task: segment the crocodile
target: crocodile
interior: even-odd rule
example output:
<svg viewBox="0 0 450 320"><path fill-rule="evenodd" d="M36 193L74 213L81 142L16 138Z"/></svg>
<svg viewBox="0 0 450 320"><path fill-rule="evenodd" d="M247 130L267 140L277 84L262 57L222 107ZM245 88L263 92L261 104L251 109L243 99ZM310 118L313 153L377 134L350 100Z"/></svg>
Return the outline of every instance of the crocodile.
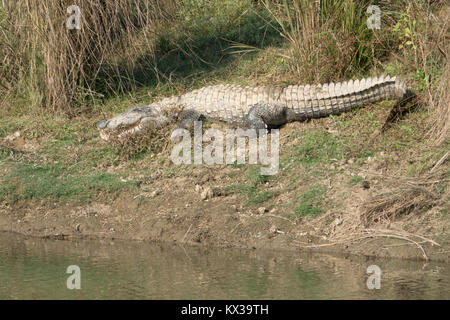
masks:
<svg viewBox="0 0 450 320"><path fill-rule="evenodd" d="M290 85L285 87L269 86L262 86L254 87L231 84L207 86L179 96L168 97L150 104L133 107L127 111L110 119L103 119L97 123L101 138L108 141L113 137L124 138L141 133L148 128L161 128L174 119L180 119L178 126L182 128L189 128L194 121L203 118L224 121L242 128L263 129L277 128L287 123L340 114L368 104L384 100L394 100L401 101L406 95L407 89L405 83L397 77L382 76L344 82L313 85Z"/></svg>

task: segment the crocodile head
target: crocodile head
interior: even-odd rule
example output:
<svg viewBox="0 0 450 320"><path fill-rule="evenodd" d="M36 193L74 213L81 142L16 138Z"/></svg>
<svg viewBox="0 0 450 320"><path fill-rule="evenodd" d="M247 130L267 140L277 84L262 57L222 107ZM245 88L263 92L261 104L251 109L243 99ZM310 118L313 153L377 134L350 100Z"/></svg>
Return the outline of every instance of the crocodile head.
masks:
<svg viewBox="0 0 450 320"><path fill-rule="evenodd" d="M166 124L170 121L171 115L165 116L160 111L153 107L149 106L138 106L130 109L129 110L110 119L104 119L95 124L100 131L100 136L103 140L107 141L115 137L119 139L145 132L148 129L155 128L159 128Z"/></svg>

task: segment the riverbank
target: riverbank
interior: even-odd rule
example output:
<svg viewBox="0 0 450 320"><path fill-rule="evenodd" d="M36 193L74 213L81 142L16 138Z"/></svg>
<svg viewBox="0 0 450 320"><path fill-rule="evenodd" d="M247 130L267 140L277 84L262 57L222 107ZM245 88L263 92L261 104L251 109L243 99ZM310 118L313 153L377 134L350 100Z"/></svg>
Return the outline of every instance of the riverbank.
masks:
<svg viewBox="0 0 450 320"><path fill-rule="evenodd" d="M77 30L65 30L62 4L54 0L52 6L29 0L17 6L0 8L0 29L6 40L0 44L0 56L5 57L0 74L0 150L0 230L56 239L92 238L174 242L218 246L338 251L365 255L448 261L450 197L449 182L450 144L448 38L449 6L442 1L424 2L404 0L380 4L381 18L379 27L369 27L367 10L372 1L291 2L238 0L197 2L168 0L159 2L143 1L139 6L128 1L79 5L87 26ZM326 83L381 76L399 76L416 96L398 108L392 100L369 105L351 112L284 126L280 131L279 172L272 176L262 176L257 165L174 165L170 156L173 146L169 138L174 125L128 141L106 143L100 139L95 123L133 107L210 85L237 84L244 86L279 86ZM205 122L203 128L227 129L223 123Z"/></svg>
<svg viewBox="0 0 450 320"><path fill-rule="evenodd" d="M406 136L405 128L420 120L426 121L421 113L413 113L386 133L370 138L389 112L390 103L386 102L351 114L288 125L280 130L280 170L275 176L260 176L260 167L247 165L174 165L170 159L171 144L156 153L141 151L143 155L129 158L129 153L119 153L116 146L101 141L90 118L41 120L27 118L6 120L13 132L1 139L2 155L0 166L2 201L0 205L0 230L53 239L113 239L172 242L207 246L336 252L369 256L448 261L450 245L447 188L445 177L445 147L430 148L418 143L421 133L415 130ZM371 116L371 126L354 136L354 131ZM33 138L34 125L45 123L40 137ZM424 173L434 168L434 174L424 178ZM416 149L397 146L414 144ZM421 168L417 175L412 174L414 168ZM425 161L421 154L433 155ZM222 124L209 124L220 129Z"/></svg>
<svg viewBox="0 0 450 320"><path fill-rule="evenodd" d="M448 220L410 218L382 228L376 227L367 231L357 230L345 240L330 235L330 227L318 219L306 222L290 220L279 214L268 213L260 214L254 210L236 210L233 199L212 199L205 202L194 202L190 205L167 207L163 204L176 200L183 202L183 193L166 190L152 201L136 199L134 194L123 193L109 203L94 202L83 206L45 204L28 205L22 202L0 210L0 231L7 231L35 237L59 240L91 239L100 240L134 240L148 242L161 242L231 248L295 250L362 255L370 257L385 257L418 260L426 259L448 262L450 243L448 234L449 226ZM404 230L420 230L415 234ZM157 201L162 202L159 207L154 205ZM184 198L198 195L188 195ZM334 226L339 222L333 221ZM169 200L160 201L164 198Z"/></svg>

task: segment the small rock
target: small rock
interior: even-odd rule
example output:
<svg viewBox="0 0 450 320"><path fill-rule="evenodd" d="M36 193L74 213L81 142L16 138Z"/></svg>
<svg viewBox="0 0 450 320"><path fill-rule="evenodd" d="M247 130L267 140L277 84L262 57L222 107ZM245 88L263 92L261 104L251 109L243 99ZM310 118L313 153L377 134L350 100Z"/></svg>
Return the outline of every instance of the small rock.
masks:
<svg viewBox="0 0 450 320"><path fill-rule="evenodd" d="M116 230L113 228L108 229L112 232L114 232Z"/></svg>
<svg viewBox="0 0 450 320"><path fill-rule="evenodd" d="M362 182L362 185L364 189L368 189L370 188L370 184L369 181L365 180Z"/></svg>
<svg viewBox="0 0 450 320"><path fill-rule="evenodd" d="M257 209L259 215L260 214L264 214L266 212L266 208L265 207L261 207Z"/></svg>
<svg viewBox="0 0 450 320"><path fill-rule="evenodd" d="M160 191L159 190L155 190L151 193L151 197L155 197L160 194Z"/></svg>
<svg viewBox="0 0 450 320"><path fill-rule="evenodd" d="M272 225L269 230L270 233L277 233L278 229L275 225Z"/></svg>
<svg viewBox="0 0 450 320"><path fill-rule="evenodd" d="M206 187L208 188L205 188L201 194L201 199L204 200L210 199L213 198L214 195L212 189L210 187Z"/></svg>
<svg viewBox="0 0 450 320"><path fill-rule="evenodd" d="M198 184L196 184L195 187L195 192L200 193L201 193L201 192L203 188Z"/></svg>
<svg viewBox="0 0 450 320"><path fill-rule="evenodd" d="M354 160L352 159L350 159L346 162L349 164L353 164L354 162Z"/></svg>
<svg viewBox="0 0 450 320"><path fill-rule="evenodd" d="M339 218L337 218L333 221L333 225L336 226L337 226L341 225L343 221L342 220L342 219L338 217Z"/></svg>
<svg viewBox="0 0 450 320"><path fill-rule="evenodd" d="M81 232L81 225L79 224L77 224L75 228L77 232Z"/></svg>
<svg viewBox="0 0 450 320"><path fill-rule="evenodd" d="M19 133L21 132L17 131L13 134L9 135L6 137L5 136L5 140L9 141L13 141L18 138L19 138L21 134Z"/></svg>

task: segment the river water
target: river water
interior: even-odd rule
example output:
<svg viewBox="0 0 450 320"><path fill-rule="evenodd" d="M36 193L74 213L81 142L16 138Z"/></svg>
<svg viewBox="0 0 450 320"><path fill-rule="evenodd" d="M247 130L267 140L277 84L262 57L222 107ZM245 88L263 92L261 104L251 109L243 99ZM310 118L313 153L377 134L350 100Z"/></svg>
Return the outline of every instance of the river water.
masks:
<svg viewBox="0 0 450 320"><path fill-rule="evenodd" d="M109 241L62 241L28 238L0 232L0 299L450 299L450 268L448 264L379 259L369 259L361 257L348 257L306 253L195 247L135 242ZM367 285L367 268L372 265L378 266L381 272L379 289L369 289ZM79 289L67 289L67 278L72 277L68 284L76 284L73 279L77 274L67 273L67 268L72 265L79 266Z"/></svg>

